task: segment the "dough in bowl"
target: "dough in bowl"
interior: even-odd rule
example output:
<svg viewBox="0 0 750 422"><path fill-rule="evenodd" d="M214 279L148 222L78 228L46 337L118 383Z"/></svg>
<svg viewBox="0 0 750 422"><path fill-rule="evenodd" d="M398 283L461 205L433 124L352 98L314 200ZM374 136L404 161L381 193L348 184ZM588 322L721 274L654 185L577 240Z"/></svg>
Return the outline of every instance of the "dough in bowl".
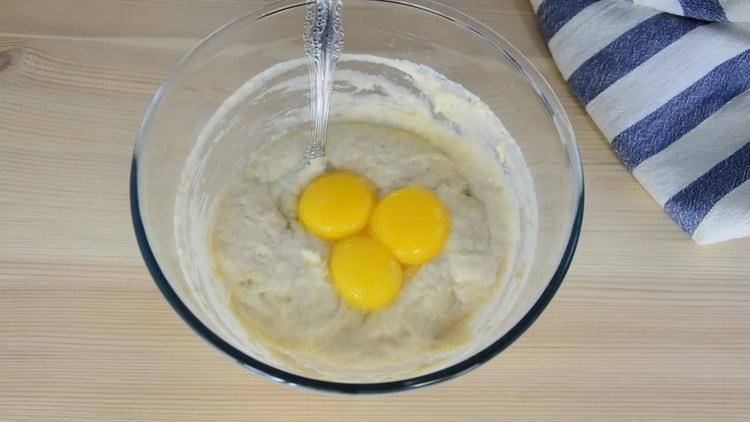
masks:
<svg viewBox="0 0 750 422"><path fill-rule="evenodd" d="M420 92L408 92L389 79L345 69L337 74L343 89L335 95L325 160L301 166L304 145L309 133L306 126L293 126L257 150L235 174L213 206L206 236L213 277L226 293L226 302L252 341L261 345L280 366L305 375L330 379L372 381L418 374L448 363L471 350L477 329L477 315L488 306L496 306L498 295L509 294L508 281L514 276L519 283L518 263L528 259L529 250L518 250L519 224L536 225L534 218L520 221L519 202L533 203L534 195L528 172L515 142L497 117L478 98L428 68L410 63L367 56L348 56L349 60L387 65L408 76ZM380 311L366 312L353 309L340 299L328 276L329 244L303 229L296 212L300 193L312 179L330 169L350 169L374 183L379 197L401 187L417 185L433 190L450 214L451 230L441 254L416 269L411 269L395 302ZM357 91L375 89L382 100L364 103L357 100Z"/></svg>

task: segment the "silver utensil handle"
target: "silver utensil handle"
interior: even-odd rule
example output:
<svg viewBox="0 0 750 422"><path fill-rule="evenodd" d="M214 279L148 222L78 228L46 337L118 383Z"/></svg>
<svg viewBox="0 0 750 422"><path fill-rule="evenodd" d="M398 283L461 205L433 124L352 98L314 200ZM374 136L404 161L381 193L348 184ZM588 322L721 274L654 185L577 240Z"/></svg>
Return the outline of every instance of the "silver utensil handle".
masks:
<svg viewBox="0 0 750 422"><path fill-rule="evenodd" d="M325 147L327 132L327 125L333 86L333 77L337 61L341 56L344 36L342 22L342 0L316 0L308 3L306 12L303 38L309 66L311 93L311 113L312 135L306 146L305 156L309 160L325 155Z"/></svg>

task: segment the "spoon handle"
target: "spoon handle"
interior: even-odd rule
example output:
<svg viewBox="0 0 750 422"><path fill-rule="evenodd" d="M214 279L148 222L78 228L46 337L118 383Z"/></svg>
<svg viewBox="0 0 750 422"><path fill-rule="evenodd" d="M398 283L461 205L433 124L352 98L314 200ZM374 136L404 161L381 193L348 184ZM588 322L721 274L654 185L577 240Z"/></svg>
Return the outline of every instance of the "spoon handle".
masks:
<svg viewBox="0 0 750 422"><path fill-rule="evenodd" d="M303 38L309 65L311 96L311 109L312 133L305 148L305 157L309 160L324 156L325 152L328 118L332 92L334 71L342 50L344 37L341 14L342 4L341 0L316 0L308 3L306 12Z"/></svg>

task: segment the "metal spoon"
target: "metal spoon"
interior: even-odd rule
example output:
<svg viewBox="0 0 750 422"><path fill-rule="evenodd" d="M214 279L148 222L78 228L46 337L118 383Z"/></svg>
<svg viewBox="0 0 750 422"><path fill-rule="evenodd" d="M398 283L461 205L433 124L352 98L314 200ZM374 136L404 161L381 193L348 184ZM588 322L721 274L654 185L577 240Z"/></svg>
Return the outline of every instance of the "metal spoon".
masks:
<svg viewBox="0 0 750 422"><path fill-rule="evenodd" d="M335 68L343 47L342 8L342 0L316 0L308 3L306 13L303 39L308 59L311 91L311 135L306 145L305 152L305 161L309 162L317 158L325 157L328 118L329 114Z"/></svg>

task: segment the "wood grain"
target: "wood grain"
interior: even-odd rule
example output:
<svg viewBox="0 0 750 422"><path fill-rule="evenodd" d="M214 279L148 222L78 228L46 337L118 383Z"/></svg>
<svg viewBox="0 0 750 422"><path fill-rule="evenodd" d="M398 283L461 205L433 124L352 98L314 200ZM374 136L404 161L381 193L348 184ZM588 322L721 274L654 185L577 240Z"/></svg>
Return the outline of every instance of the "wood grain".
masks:
<svg viewBox="0 0 750 422"><path fill-rule="evenodd" d="M313 420L572 420L747 420L750 404L750 238L699 248L677 229L620 164L557 73L536 28L532 12L524 0L447 1L493 27L531 57L561 97L575 127L585 162L587 197L584 229L576 259L560 292L536 324L507 351L478 370L450 382L418 392L378 397L348 397L293 390L244 371L195 336L163 300L142 264L132 232L128 204L128 176L132 144L148 101L169 68L193 45L216 26L264 2L245 0L3 0L0 6L0 354L0 420Z"/></svg>

